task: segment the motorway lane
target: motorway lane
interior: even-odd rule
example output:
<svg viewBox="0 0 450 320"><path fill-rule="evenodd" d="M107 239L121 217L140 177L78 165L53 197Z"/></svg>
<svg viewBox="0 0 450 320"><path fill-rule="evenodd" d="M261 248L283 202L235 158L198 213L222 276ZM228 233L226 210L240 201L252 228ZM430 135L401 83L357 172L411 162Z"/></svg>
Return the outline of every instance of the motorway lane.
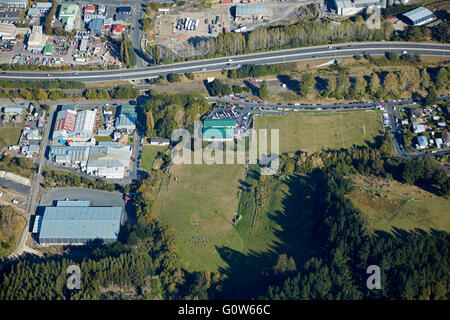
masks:
<svg viewBox="0 0 450 320"><path fill-rule="evenodd" d="M77 72L49 72L1 72L0 79L33 80L53 80L57 79L76 80L86 82L117 80L147 79L152 77L156 77L170 73L178 73L212 71L238 67L247 64L270 64L297 61L330 58L336 58L360 54L383 55L387 52L394 52L401 53L406 50L410 54L429 55L447 57L450 53L450 46L441 44L398 42L379 42L375 43L358 43L299 48L235 56L191 61L172 64L140 68L120 70L112 70Z"/></svg>

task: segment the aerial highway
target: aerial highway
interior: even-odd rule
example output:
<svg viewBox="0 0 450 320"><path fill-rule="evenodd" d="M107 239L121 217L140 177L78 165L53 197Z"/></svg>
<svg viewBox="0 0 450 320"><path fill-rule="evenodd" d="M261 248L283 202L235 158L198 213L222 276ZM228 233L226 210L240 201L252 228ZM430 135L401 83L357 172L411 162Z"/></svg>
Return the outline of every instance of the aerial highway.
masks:
<svg viewBox="0 0 450 320"><path fill-rule="evenodd" d="M5 80L73 80L85 82L98 82L124 80L135 80L148 79L172 73L203 72L235 68L249 64L271 64L320 59L331 59L365 54L374 55L383 55L387 52L396 52L400 54L415 54L423 56L431 56L446 57L450 56L450 46L445 44L402 42L384 42L350 43L298 48L265 52L252 54L222 57L218 58L197 60L171 64L130 69L116 70L83 71L33 72L0 72L0 79Z"/></svg>

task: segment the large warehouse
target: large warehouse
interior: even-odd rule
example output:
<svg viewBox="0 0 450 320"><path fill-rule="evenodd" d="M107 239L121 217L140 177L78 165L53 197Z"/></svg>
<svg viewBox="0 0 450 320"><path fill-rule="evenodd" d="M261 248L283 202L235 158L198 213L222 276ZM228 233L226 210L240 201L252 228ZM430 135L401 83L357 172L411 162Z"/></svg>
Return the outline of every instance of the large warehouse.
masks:
<svg viewBox="0 0 450 320"><path fill-rule="evenodd" d="M424 7L419 7L402 15L405 19L406 19L408 23L415 26L419 26L427 23L433 20L434 16L433 12L428 9Z"/></svg>
<svg viewBox="0 0 450 320"><path fill-rule="evenodd" d="M69 206L64 205L55 207L46 207L43 216L36 216L33 228L33 233L38 234L39 243L43 245L77 245L84 244L89 241L101 240L105 243L110 243L116 240L119 233L122 216L122 207L90 207L88 202L82 201L80 204Z"/></svg>
<svg viewBox="0 0 450 320"><path fill-rule="evenodd" d="M236 119L205 119L203 123L203 131L202 129L203 140L209 141L214 140L230 140L234 139L234 131L236 124Z"/></svg>
<svg viewBox="0 0 450 320"><path fill-rule="evenodd" d="M266 5L239 5L235 6L235 18L239 20L248 20L259 19L261 20L268 17L268 14Z"/></svg>

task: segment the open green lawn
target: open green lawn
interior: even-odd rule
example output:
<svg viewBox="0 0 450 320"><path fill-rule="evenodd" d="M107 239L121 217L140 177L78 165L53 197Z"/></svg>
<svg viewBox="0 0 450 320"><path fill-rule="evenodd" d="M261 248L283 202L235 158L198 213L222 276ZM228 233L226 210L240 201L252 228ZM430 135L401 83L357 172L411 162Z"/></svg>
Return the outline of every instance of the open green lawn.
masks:
<svg viewBox="0 0 450 320"><path fill-rule="evenodd" d="M22 130L21 128L0 128L0 148L5 146L12 145L17 143L20 137Z"/></svg>
<svg viewBox="0 0 450 320"><path fill-rule="evenodd" d="M152 146L144 145L142 150L141 167L145 170L149 171L148 170L152 169L152 167L158 152L163 152L168 147L162 146Z"/></svg>
<svg viewBox="0 0 450 320"><path fill-rule="evenodd" d="M279 148L281 153L285 152L301 150L307 152L314 152L323 149L335 149L351 147L354 144L361 145L365 145L369 142L373 142L374 138L382 131L382 125L380 115L372 111L354 111L352 112L322 113L302 113L285 116L281 115L267 115L254 118L254 127L257 129L279 129ZM270 131L268 131L269 147L270 145Z"/></svg>
<svg viewBox="0 0 450 320"><path fill-rule="evenodd" d="M311 251L312 242L308 239L313 235L309 231L312 225L312 219L308 218L311 212L309 196L311 187L306 177L297 177L292 181L281 182L271 177L265 178L265 185L261 188L264 200L255 204L253 192L247 192L239 199L245 184L245 168L241 165L176 165L172 167L172 177L168 190L163 191L160 203L159 216L162 221L174 228L182 261L187 270L208 270L212 272L218 271L233 278L233 283L245 283L260 275L263 267L274 265L279 253L286 253L294 258L300 266ZM234 227L232 220L235 213L241 214L242 218ZM174 177L178 177L179 181L174 181Z"/></svg>
<svg viewBox="0 0 450 320"><path fill-rule="evenodd" d="M450 202L448 198L437 196L416 186L401 183L394 180L383 179L375 177L370 177L356 176L351 178L355 182L356 187L349 195L349 197L355 205L358 208L366 215L370 224L373 229L392 232L394 228L408 230L421 229L427 231L432 229L443 230L450 232Z"/></svg>
<svg viewBox="0 0 450 320"><path fill-rule="evenodd" d="M98 142L109 142L113 141L113 138L110 136L94 136L95 140Z"/></svg>

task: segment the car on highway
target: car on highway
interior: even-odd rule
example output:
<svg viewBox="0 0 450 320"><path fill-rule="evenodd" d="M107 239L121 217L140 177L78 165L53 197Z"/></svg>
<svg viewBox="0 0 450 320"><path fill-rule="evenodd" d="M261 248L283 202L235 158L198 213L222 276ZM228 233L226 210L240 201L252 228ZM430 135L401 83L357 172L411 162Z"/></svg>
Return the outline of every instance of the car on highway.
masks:
<svg viewBox="0 0 450 320"><path fill-rule="evenodd" d="M263 101L259 101L256 103L261 104L263 103Z"/></svg>
<svg viewBox="0 0 450 320"><path fill-rule="evenodd" d="M234 97L231 99L237 101L239 99L236 97Z"/></svg>
<svg viewBox="0 0 450 320"><path fill-rule="evenodd" d="M206 68L202 68L201 71L206 71Z"/></svg>

